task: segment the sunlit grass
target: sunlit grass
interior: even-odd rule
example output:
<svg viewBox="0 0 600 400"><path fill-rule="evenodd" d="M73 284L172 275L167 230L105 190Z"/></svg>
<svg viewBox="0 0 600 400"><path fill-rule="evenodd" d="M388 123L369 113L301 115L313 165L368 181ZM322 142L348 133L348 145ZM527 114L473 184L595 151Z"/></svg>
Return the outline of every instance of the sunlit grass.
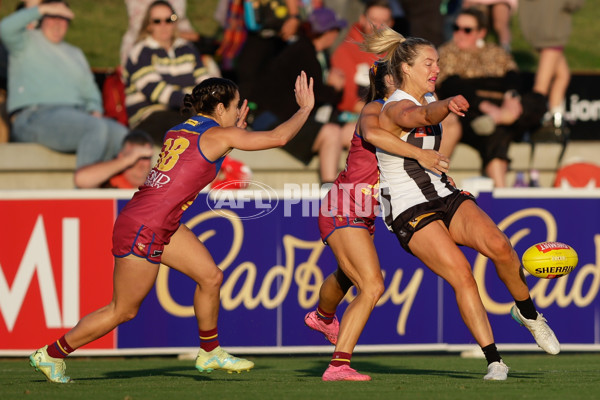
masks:
<svg viewBox="0 0 600 400"><path fill-rule="evenodd" d="M321 376L328 363L330 355L296 355L272 357L264 356L250 357L257 365L251 372L228 374L222 371L201 374L194 369L193 360L179 360L167 357L105 358L72 358L67 361L67 370L75 382L67 385L51 384L45 381L43 376L32 369L25 358L0 360L0 393L3 400L30 398L49 400L84 399L88 400L123 399L179 399L341 399L345 400L362 399L455 399L459 400L504 399L597 399L600 388L598 373L600 358L599 354L561 354L555 357L543 354L504 354L505 361L511 368L508 381L491 382L482 380L486 370L485 359L465 359L453 354L414 355L402 354L373 356L359 353L354 355L352 365L361 372L372 376L372 382L322 382Z"/></svg>

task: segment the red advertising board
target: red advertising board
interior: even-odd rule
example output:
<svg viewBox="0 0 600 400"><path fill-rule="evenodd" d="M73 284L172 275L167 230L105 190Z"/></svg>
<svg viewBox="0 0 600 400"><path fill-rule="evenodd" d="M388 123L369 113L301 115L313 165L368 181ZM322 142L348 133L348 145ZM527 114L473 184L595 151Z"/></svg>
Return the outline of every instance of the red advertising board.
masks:
<svg viewBox="0 0 600 400"><path fill-rule="evenodd" d="M112 287L113 258L110 253L112 229L115 217L115 199L91 200L84 199L60 200L45 200L8 200L0 202L0 314L0 341L4 349L28 349L34 344L39 347L54 340L69 330L86 314L108 304L112 295L107 288ZM114 331L91 344L86 348L103 349L114 349L116 340Z"/></svg>

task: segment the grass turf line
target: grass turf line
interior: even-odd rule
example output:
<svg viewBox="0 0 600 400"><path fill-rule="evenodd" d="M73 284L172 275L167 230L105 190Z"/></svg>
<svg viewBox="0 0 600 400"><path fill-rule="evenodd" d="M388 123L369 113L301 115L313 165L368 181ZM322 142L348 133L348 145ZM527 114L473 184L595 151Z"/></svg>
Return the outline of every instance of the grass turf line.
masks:
<svg viewBox="0 0 600 400"><path fill-rule="evenodd" d="M321 382L321 376L329 360L329 356L264 356L248 357L257 364L251 372L229 374L222 371L201 374L194 369L193 361L166 357L107 358L72 358L67 360L67 371L76 383L64 385L51 384L29 366L27 359L0 359L0 397L4 400L31 398L50 400L84 399L89 400L121 399L125 400L146 399L282 399L370 399L391 398L414 399L545 399L597 399L600 388L599 374L600 356L594 353L576 354L570 353L553 356L542 354L504 354L505 362L510 366L509 379L503 382L487 382L482 379L486 371L485 361L481 359L462 359L456 355L354 355L352 366L360 372L372 375L372 382Z"/></svg>

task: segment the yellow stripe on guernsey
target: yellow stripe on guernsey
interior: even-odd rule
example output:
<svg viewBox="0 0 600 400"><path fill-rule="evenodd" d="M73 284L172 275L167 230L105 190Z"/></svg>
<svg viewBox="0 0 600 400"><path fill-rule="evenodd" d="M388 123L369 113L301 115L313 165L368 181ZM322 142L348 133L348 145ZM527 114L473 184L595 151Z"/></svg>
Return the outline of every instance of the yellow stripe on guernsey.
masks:
<svg viewBox="0 0 600 400"><path fill-rule="evenodd" d="M188 133L190 134L197 135L201 134L199 132L191 131L184 129L180 129L176 131L181 132Z"/></svg>
<svg viewBox="0 0 600 400"><path fill-rule="evenodd" d="M217 335L219 334L217 334L210 336L206 337L200 336L200 339L203 340L208 340L213 339L219 336Z"/></svg>

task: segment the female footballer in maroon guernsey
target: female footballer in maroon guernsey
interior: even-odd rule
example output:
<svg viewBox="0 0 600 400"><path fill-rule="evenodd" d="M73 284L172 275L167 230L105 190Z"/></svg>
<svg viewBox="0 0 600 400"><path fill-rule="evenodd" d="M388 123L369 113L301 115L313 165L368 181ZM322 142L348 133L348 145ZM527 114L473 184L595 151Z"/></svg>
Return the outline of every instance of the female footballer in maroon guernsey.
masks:
<svg viewBox="0 0 600 400"><path fill-rule="evenodd" d="M135 316L143 300L154 285L160 263L186 274L198 284L194 294L194 308L200 336L200 347L195 366L200 372L220 369L239 372L252 369L253 362L230 355L219 346L217 324L220 302L219 297L223 274L203 244L180 220L182 213L194 200L200 191L215 178L225 155L235 148L243 150L259 150L282 146L296 135L307 119L314 106L313 80L302 71L295 82L295 94L299 109L292 117L271 131L247 132L245 120L248 110L246 100L238 110L240 98L237 86L227 79L209 78L198 85L184 99L184 106L198 114L167 132L159 159L144 184L118 216L113 233L113 254L115 258L113 299L108 305L83 317L76 326L55 342L41 348L30 356L30 364L45 375L50 382L67 383L70 379L65 373L64 358L74 350L106 334L120 324Z"/></svg>
<svg viewBox="0 0 600 400"><path fill-rule="evenodd" d="M305 323L310 327L325 334L328 340L336 346L331 362L323 375L323 381L339 381L343 380L362 381L372 379L367 375L361 374L350 367L350 360L354 348L371 312L384 290L383 279L372 237L375 219L378 213L379 174L375 150L376 146L392 153L416 159L422 166L442 173L448 170L449 160L437 151L420 149L379 128L379 117L385 98L395 90L386 62L376 62L370 69L370 89L367 98L368 103L361 112L351 144L345 168L339 175L327 196L323 199L318 221L322 239L330 246L338 262L338 270L325 279L320 291L320 300L316 311L309 312L305 317ZM353 284L357 287L357 295L345 312L340 326L335 315L336 307Z"/></svg>

